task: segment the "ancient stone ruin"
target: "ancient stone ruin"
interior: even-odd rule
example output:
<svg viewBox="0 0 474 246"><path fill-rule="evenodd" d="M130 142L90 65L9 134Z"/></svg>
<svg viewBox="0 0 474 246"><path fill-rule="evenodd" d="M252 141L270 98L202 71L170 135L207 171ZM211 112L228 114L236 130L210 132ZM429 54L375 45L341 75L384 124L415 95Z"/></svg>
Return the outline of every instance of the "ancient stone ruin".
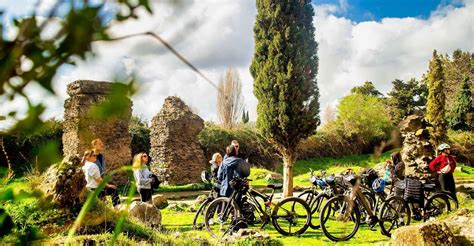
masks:
<svg viewBox="0 0 474 246"><path fill-rule="evenodd" d="M429 134L427 127L427 123L422 116L416 115L410 115L399 124L402 136L404 139L402 152L401 150L402 159L405 164L405 175L417 177L424 179L430 178L430 172L428 166L429 162L434 158L434 150L430 143Z"/></svg>
<svg viewBox="0 0 474 246"><path fill-rule="evenodd" d="M78 80L68 85L67 92L70 97L66 100L64 105L65 109L63 128L63 151L65 156L82 155L86 149L90 149L92 139L101 138L105 145L105 149L104 153L106 160L106 167L107 171L113 170L122 166L131 164L131 137L128 130L129 123L132 111L131 109L132 103L126 95L120 98L122 102L114 102L114 105L118 105L119 109L114 108L114 112L119 111L112 116L107 116L108 109L102 104L107 101L113 90L120 88L121 84L105 82ZM128 180L126 174L122 172L115 175L112 179L114 183L124 183ZM93 110L100 112L95 114Z"/></svg>
<svg viewBox="0 0 474 246"><path fill-rule="evenodd" d="M197 138L197 134L204 128L204 122L199 116L191 112L190 108L178 97L166 97L162 110L152 119L151 131L150 134L151 146L150 155L152 160L151 167L152 171L159 176L164 184L174 185L179 184L194 183L200 181L200 172L205 169L207 163Z"/></svg>

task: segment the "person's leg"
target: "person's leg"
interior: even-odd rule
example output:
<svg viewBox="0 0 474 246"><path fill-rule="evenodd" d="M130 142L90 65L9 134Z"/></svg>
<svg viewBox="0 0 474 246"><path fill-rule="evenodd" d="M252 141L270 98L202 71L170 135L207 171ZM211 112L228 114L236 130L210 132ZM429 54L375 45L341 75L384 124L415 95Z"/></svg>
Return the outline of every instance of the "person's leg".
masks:
<svg viewBox="0 0 474 246"><path fill-rule="evenodd" d="M456 190L454 178L452 173L447 173L449 174L445 174L446 189L452 194L456 201L457 201Z"/></svg>
<svg viewBox="0 0 474 246"><path fill-rule="evenodd" d="M140 195L140 198L141 202L144 202L146 198L145 189L139 189L138 191Z"/></svg>
<svg viewBox="0 0 474 246"><path fill-rule="evenodd" d="M147 189L147 200L145 201L150 202L152 202L152 198L153 190L151 189Z"/></svg>

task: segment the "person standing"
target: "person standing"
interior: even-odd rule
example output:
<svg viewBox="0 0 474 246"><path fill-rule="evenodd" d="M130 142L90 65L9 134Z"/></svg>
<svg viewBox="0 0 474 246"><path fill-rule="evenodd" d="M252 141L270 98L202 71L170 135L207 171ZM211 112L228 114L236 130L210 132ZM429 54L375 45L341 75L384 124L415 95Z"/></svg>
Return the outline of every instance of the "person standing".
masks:
<svg viewBox="0 0 474 246"><path fill-rule="evenodd" d="M222 164L223 158L221 154L220 153L217 153L213 154L212 158L209 162L211 165L211 172L213 181L216 182L217 180L217 176L218 170L221 164Z"/></svg>
<svg viewBox="0 0 474 246"><path fill-rule="evenodd" d="M103 180L100 173L100 169L96 162L98 154L91 150L87 150L84 154L82 161L83 166L82 169L84 173L86 181L86 188L92 191L98 188L99 185ZM112 198L113 207L121 203L118 194L114 188L115 186L109 184L105 184L105 188L99 193L99 198L102 198L109 194ZM112 188L114 191L116 192L112 192Z"/></svg>
<svg viewBox="0 0 474 246"><path fill-rule="evenodd" d="M238 141L236 140L232 140L231 143L231 145L235 147L237 155L237 157L238 157L244 160L246 159L246 155L240 151L240 145Z"/></svg>
<svg viewBox="0 0 474 246"><path fill-rule="evenodd" d="M143 152L135 155L133 159L133 173L138 191L142 202L151 202L152 198L153 191L151 186L152 180L152 174L149 169L147 165L149 159L147 154Z"/></svg>
<svg viewBox="0 0 474 246"><path fill-rule="evenodd" d="M438 146L438 151L440 153L429 165L430 170L436 173L439 183L441 190L450 192L453 196L456 201L457 201L456 193L455 188L455 183L453 173L456 167L456 163L453 157L450 153L450 147L447 143L443 143Z"/></svg>
<svg viewBox="0 0 474 246"><path fill-rule="evenodd" d="M100 172L100 175L102 179L105 177L106 173L106 166L105 157L103 153L105 147L104 144L102 140L98 138L99 139L95 139L91 142L92 148L92 149L97 156L97 157L95 162L99 168ZM106 184L106 185L105 189L101 192L100 197L101 198L107 195L111 196L113 200L114 206L121 203L118 195L117 188L115 185L111 184Z"/></svg>
<svg viewBox="0 0 474 246"><path fill-rule="evenodd" d="M244 164L245 160L237 156L237 148L233 145L229 145L226 150L226 154L227 158L225 158L218 171L218 179L221 183L220 197L221 196L229 197L233 194L233 190L230 186L229 182L235 177L243 177L243 174L241 172L240 165Z"/></svg>

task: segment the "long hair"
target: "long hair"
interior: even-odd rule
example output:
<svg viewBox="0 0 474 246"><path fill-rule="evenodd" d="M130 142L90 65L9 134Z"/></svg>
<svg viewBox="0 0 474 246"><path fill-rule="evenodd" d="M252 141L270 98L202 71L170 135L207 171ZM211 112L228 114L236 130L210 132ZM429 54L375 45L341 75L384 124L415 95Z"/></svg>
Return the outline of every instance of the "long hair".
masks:
<svg viewBox="0 0 474 246"><path fill-rule="evenodd" d="M81 165L84 165L86 161L87 157L88 159L93 153L94 155L94 151L92 150L86 150L84 153L83 157L81 161Z"/></svg>
<svg viewBox="0 0 474 246"><path fill-rule="evenodd" d="M223 159L221 154L220 153L217 153L213 154L212 158L210 162L210 163L214 163L217 164L217 160L220 160L222 163L222 159Z"/></svg>
<svg viewBox="0 0 474 246"><path fill-rule="evenodd" d="M146 153L145 152L141 152L139 153L135 155L134 155L132 164L132 168L135 169L141 169L143 164L142 163L142 155Z"/></svg>

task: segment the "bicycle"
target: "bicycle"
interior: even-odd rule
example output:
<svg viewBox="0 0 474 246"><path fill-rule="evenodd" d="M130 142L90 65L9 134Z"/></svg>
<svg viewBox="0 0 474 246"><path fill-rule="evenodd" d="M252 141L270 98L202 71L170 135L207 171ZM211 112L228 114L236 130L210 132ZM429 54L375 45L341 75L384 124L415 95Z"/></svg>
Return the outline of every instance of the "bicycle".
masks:
<svg viewBox="0 0 474 246"><path fill-rule="evenodd" d="M236 232L241 228L246 228L248 224L253 225L262 222L260 229L264 229L266 225L272 222L274 228L282 235L298 235L303 233L308 229L311 217L309 207L301 198L292 197L286 198L275 204L272 200L274 196L275 191L282 188L283 184L270 184L266 186L272 190L271 195L267 195L250 188L249 183L250 179L242 178L235 178L229 183L234 190L230 198L222 197L216 199L210 203L205 213L205 225L207 230L212 237L221 238L229 233ZM253 217L256 213L260 216L259 220ZM263 200L263 205L257 199Z"/></svg>
<svg viewBox="0 0 474 246"><path fill-rule="evenodd" d="M211 202L218 197L218 187L212 184L211 177L210 179L210 174L207 172L203 171L201 174L201 178L204 183L207 184L212 185L212 187L208 195L201 205L199 207L197 210L193 219L193 224L192 229L195 230L199 230L203 229L205 225L204 222L204 214L206 210L206 209Z"/></svg>
<svg viewBox="0 0 474 246"><path fill-rule="evenodd" d="M393 201L396 202L401 202L402 206L394 209L390 215L380 215L377 217L374 210L370 205L365 195L363 195L360 186L360 176L353 174L349 174L344 177L344 180L351 189L343 195L339 195L329 199L323 207L320 214L320 224L323 232L331 241L344 241L348 240L354 236L358 230L361 223L361 207L367 214L367 225L372 229L378 223L381 227L385 225L380 221L391 221L393 225L401 226L410 224L410 216L408 206L404 200L399 197L395 197ZM385 201L382 206L392 207L392 204L385 205Z"/></svg>
<svg viewBox="0 0 474 246"><path fill-rule="evenodd" d="M344 188L334 174L325 177L326 171L321 171L321 176L314 175L314 170L310 168L310 177L309 179L312 185L310 189L303 191L298 197L304 200L309 206L311 211L311 215L310 226L313 229L320 229L319 221L319 217L320 211L324 202L335 196L336 194L340 194L343 192ZM321 189L321 192L318 193L317 188Z"/></svg>
<svg viewBox="0 0 474 246"><path fill-rule="evenodd" d="M418 185L421 191L417 191L420 197L423 196L422 200L419 198L413 198L413 195L408 192L404 189L407 189L406 184L410 178L406 178L402 183L398 183L398 188L405 191L403 197L404 200L409 204L408 209L413 210L415 215L414 219L426 221L431 217L436 217L449 212L453 209L451 208L457 209L458 204L455 198L449 193L441 191L436 191L436 185L432 183L426 183L424 184L420 182ZM395 195L387 198L386 202L391 203L395 199L399 199L393 197L401 197ZM380 213L381 215L387 213L386 208L382 206ZM404 185L400 187L400 184ZM451 200L453 204L449 201Z"/></svg>

